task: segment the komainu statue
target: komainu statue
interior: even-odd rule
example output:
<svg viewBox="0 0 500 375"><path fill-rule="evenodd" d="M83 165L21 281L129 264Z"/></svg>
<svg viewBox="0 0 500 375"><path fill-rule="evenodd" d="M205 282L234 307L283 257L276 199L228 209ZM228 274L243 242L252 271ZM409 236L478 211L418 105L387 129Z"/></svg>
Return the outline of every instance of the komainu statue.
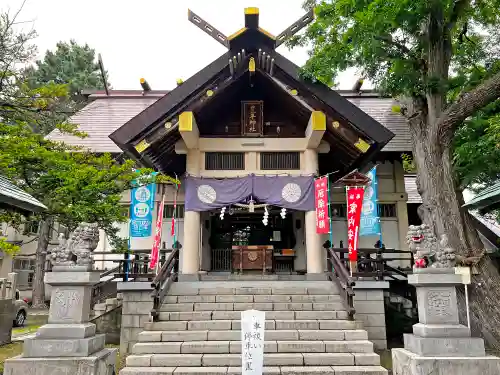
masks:
<svg viewBox="0 0 500 375"><path fill-rule="evenodd" d="M59 240L59 245L51 251L50 260L53 266L57 267L62 266L68 267L83 266L90 269L92 265L92 253L95 249L99 241L99 231L97 223L82 223L70 234L70 238L66 241L61 233Z"/></svg>
<svg viewBox="0 0 500 375"><path fill-rule="evenodd" d="M429 267L436 268L451 268L455 266L456 259L455 250L448 245L448 239L446 235L442 235L439 243L432 230L426 223L418 226L410 226L407 237L407 242L411 251L414 255L415 263L415 268L425 268Z"/></svg>

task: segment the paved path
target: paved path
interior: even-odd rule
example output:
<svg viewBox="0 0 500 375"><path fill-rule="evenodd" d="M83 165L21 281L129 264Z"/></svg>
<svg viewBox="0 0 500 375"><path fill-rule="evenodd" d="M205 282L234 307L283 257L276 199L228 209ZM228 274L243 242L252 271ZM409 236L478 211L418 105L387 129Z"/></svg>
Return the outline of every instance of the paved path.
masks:
<svg viewBox="0 0 500 375"><path fill-rule="evenodd" d="M22 342L26 339L33 338L36 336L36 332L32 333L24 334L13 334L11 339L13 343L14 342Z"/></svg>

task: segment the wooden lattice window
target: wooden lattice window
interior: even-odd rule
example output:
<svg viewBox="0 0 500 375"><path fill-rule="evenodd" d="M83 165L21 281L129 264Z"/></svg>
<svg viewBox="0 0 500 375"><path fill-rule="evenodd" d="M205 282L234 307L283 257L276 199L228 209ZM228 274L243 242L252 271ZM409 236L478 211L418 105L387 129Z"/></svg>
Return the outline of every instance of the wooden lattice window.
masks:
<svg viewBox="0 0 500 375"><path fill-rule="evenodd" d="M300 170L300 152L262 152L260 155L260 166L261 170Z"/></svg>
<svg viewBox="0 0 500 375"><path fill-rule="evenodd" d="M244 161L244 153L238 152L206 152L205 155L205 170L245 170Z"/></svg>

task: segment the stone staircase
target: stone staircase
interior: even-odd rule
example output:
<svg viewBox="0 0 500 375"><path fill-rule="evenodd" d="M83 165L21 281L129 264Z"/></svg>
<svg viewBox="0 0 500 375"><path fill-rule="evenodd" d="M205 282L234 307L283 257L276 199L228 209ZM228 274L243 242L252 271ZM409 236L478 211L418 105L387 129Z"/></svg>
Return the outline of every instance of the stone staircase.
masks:
<svg viewBox="0 0 500 375"><path fill-rule="evenodd" d="M264 356L264 374L301 375L315 374L336 375L387 375L387 370L380 366L379 356L373 352L373 344L367 340L367 332L363 330L360 322L349 321L336 285L328 281L204 281L200 282L179 282L172 285L161 310L159 322L146 323L144 331L139 334L139 342L135 344L120 375L165 375L169 374L182 375L195 374L228 375L241 373L241 345L240 316L242 310L254 309L266 312Z"/></svg>

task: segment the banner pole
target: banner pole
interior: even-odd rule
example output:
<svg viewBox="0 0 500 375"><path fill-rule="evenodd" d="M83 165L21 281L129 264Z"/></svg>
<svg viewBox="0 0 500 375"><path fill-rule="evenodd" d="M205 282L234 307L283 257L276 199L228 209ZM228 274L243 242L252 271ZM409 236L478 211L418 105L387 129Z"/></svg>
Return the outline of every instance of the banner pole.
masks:
<svg viewBox="0 0 500 375"><path fill-rule="evenodd" d="M329 237L330 245L332 249L335 247L333 241L333 222L332 218L331 199L331 195L330 182L329 175L326 175L327 181L327 185L328 205L329 227ZM334 267L332 261L332 270L330 271L334 272Z"/></svg>

